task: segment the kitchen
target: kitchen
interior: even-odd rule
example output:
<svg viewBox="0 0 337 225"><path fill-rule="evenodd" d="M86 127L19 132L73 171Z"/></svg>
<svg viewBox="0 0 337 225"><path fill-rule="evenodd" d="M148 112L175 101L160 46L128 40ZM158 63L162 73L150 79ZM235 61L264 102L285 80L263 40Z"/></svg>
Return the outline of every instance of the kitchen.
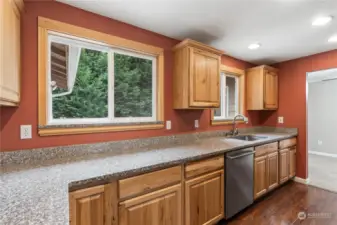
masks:
<svg viewBox="0 0 337 225"><path fill-rule="evenodd" d="M320 51L281 60L276 63L240 60L228 55L225 47L212 47L198 35L185 35L186 40L170 38L153 32L94 13L76 7L56 1L27 1L7 0L2 2L1 9L6 9L3 29L14 31L2 41L1 76L1 199L1 219L4 224L166 224L213 224L220 223L238 213L232 220L240 219L240 211L250 207L241 216L250 218L249 210L286 189L292 192L311 190L306 184L308 179L307 156L305 82L307 72L337 67L337 52L335 43L329 43ZM146 104L128 104L127 98L110 91L125 88L123 77L114 76L114 80L94 80L85 84L87 90L79 89L76 76L81 73L70 73L76 63L75 70L107 74L121 73L132 74L136 70L125 70L127 63L133 62L132 57L137 58L139 70L145 68L140 74L152 74L139 89L152 91L137 92L127 89L130 96L140 94L148 96ZM60 99L69 100L68 96L79 91L86 92L86 96L79 99L80 118L65 115ZM299 212L310 209L310 205L297 209L287 217L276 215L279 225L283 221L295 221ZM100 64L100 70L86 67L83 50ZM97 94L90 90L107 90L90 84L101 84L110 83L109 94ZM255 218L250 224L272 224L269 217L266 221ZM330 210L322 212L336 215L335 200L330 205ZM334 2L326 5L334 16ZM245 46L248 57L259 49L252 51ZM330 30L336 27L336 22L331 20ZM239 199L242 193L248 193L248 198ZM332 199L337 199L333 193L329 193ZM241 171L238 181L236 171ZM99 106L98 102L104 102L104 107ZM52 70L56 66L64 70ZM239 116L233 121L236 114L244 114ZM5 24L11 20L11 27ZM138 108L143 110L140 117ZM61 105L55 108L53 103Z"/></svg>

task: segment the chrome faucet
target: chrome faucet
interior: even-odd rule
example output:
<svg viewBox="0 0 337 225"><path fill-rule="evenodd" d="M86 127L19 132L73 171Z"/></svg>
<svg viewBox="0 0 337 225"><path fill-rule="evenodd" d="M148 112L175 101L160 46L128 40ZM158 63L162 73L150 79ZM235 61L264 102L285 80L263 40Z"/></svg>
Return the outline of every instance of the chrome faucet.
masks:
<svg viewBox="0 0 337 225"><path fill-rule="evenodd" d="M236 126L236 122L237 118L241 118L245 121L244 122L248 123L248 117L247 119L244 115L240 114L237 114L233 119L232 127L232 131L231 129L227 134L227 135L232 136L238 135L239 134L238 130Z"/></svg>

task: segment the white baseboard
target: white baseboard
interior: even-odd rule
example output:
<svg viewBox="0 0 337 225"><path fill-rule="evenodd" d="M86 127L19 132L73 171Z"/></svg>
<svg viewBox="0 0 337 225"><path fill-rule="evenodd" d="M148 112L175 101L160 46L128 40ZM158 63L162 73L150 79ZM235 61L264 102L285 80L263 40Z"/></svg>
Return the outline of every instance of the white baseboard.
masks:
<svg viewBox="0 0 337 225"><path fill-rule="evenodd" d="M324 156L328 157L337 158L337 154L334 154L322 152L312 151L308 151L309 154L317 155Z"/></svg>
<svg viewBox="0 0 337 225"><path fill-rule="evenodd" d="M310 183L310 179L309 178L305 179L298 177L294 177L293 179L294 181L302 184L306 184L306 185Z"/></svg>

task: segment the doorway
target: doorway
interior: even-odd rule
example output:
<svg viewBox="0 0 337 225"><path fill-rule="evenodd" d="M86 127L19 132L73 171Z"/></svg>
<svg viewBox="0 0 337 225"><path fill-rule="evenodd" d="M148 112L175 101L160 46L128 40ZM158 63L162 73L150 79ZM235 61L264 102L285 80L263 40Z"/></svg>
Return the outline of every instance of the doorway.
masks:
<svg viewBox="0 0 337 225"><path fill-rule="evenodd" d="M308 160L308 167L310 180L309 184L315 186L332 191L337 192L337 68L333 69L312 72L307 74L307 138Z"/></svg>

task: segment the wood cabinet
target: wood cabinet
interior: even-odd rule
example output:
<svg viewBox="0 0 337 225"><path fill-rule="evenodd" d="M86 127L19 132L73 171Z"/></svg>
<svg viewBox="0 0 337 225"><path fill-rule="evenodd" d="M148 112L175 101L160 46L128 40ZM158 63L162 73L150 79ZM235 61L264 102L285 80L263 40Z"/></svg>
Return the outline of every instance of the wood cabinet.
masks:
<svg viewBox="0 0 337 225"><path fill-rule="evenodd" d="M278 162L279 164L278 155L278 143L277 142L273 143L255 147L254 170L254 199L256 199L279 186L279 169Z"/></svg>
<svg viewBox="0 0 337 225"><path fill-rule="evenodd" d="M266 155L258 157L257 156L254 160L254 199L255 199L267 193L268 189L268 156Z"/></svg>
<svg viewBox="0 0 337 225"><path fill-rule="evenodd" d="M268 181L268 191L269 191L275 188L279 185L278 170L279 170L278 163L278 153L276 150L276 152L268 154L268 178L267 183Z"/></svg>
<svg viewBox="0 0 337 225"><path fill-rule="evenodd" d="M291 178L295 176L296 174L296 146L295 146L291 148L289 152L289 178Z"/></svg>
<svg viewBox="0 0 337 225"><path fill-rule="evenodd" d="M20 21L21 17L20 14L23 8L23 0L1 0L0 3L1 17L0 21L1 25L0 44L1 53L0 64L0 105L15 106L19 103L20 99L20 82L21 64L20 57L21 59L20 48Z"/></svg>
<svg viewBox="0 0 337 225"><path fill-rule="evenodd" d="M138 197L130 199L120 203L119 210L119 225L182 225L181 212L182 212L181 201L181 184L163 189Z"/></svg>
<svg viewBox="0 0 337 225"><path fill-rule="evenodd" d="M279 183L283 183L292 178L296 175L296 149L297 139L295 138L289 138L291 139L286 139L279 142L279 149L280 147L279 156L279 171L280 169L279 176Z"/></svg>
<svg viewBox="0 0 337 225"><path fill-rule="evenodd" d="M247 110L274 110L278 108L278 73L277 75L278 70L272 67L268 66L261 66L257 67L251 68L246 71L247 87L246 97L247 101Z"/></svg>
<svg viewBox="0 0 337 225"><path fill-rule="evenodd" d="M113 203L117 196L115 191L116 189L114 184L106 184L76 191L70 193L69 197L70 211L70 225L117 225L117 205Z"/></svg>
<svg viewBox="0 0 337 225"><path fill-rule="evenodd" d="M279 155L279 171L280 169L279 178L279 182L280 184L286 182L289 178L289 149L282 149L284 150L280 150Z"/></svg>
<svg viewBox="0 0 337 225"><path fill-rule="evenodd" d="M211 225L215 224L224 217L224 169L215 172L209 173L187 181L185 183L185 225Z"/></svg>
<svg viewBox="0 0 337 225"><path fill-rule="evenodd" d="M174 109L191 109L214 108L219 107L220 95L219 83L220 79L220 71L221 55L223 52L198 42L189 39L188 38L174 47L174 85L173 89Z"/></svg>

